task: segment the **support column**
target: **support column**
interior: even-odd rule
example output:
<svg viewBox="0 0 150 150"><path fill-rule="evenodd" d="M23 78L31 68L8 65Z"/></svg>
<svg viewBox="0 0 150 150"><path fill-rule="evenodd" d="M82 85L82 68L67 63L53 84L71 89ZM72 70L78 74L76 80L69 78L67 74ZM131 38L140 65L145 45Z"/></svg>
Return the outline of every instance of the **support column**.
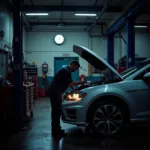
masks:
<svg viewBox="0 0 150 150"><path fill-rule="evenodd" d="M107 38L107 59L108 63L114 67L114 35L108 35Z"/></svg>
<svg viewBox="0 0 150 150"><path fill-rule="evenodd" d="M126 66L127 68L131 67L135 65L135 33L134 24L135 20L132 16L131 18L129 18L126 24L127 41L127 57Z"/></svg>
<svg viewBox="0 0 150 150"><path fill-rule="evenodd" d="M22 14L21 9L22 11L22 4L21 6L22 0L14 0L15 9L14 10L14 31L13 46L14 52L13 50L14 60L13 70L14 76L14 82L15 80L14 89L14 128L18 130L22 127L23 123L23 94L22 79L23 75L22 70L22 53L23 55L22 48Z"/></svg>

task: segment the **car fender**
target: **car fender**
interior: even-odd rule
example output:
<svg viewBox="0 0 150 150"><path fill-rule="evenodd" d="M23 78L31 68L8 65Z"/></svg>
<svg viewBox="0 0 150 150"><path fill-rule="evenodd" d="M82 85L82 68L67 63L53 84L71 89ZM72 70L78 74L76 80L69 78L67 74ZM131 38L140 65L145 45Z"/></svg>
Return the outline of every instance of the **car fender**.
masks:
<svg viewBox="0 0 150 150"><path fill-rule="evenodd" d="M90 93L90 94L86 99L87 104L85 105L87 106L86 109L87 112L89 108L96 100L101 99L101 101L103 97L108 96L114 96L124 101L127 105L131 114L134 113L135 108L136 106L135 107L135 102L131 100L131 99L128 93L121 88L120 87L120 86L117 87L109 85L104 85L100 87L99 86L91 88L92 89L88 89L88 93Z"/></svg>

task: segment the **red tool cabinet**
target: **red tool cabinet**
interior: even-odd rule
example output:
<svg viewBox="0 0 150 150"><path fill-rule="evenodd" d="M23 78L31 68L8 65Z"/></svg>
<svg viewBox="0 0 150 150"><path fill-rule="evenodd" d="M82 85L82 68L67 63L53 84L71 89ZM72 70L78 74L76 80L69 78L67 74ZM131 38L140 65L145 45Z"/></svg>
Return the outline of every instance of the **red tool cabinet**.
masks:
<svg viewBox="0 0 150 150"><path fill-rule="evenodd" d="M13 101L14 95L14 86L5 86L0 88L0 97L1 95L0 101L1 105L0 103L0 116L2 117L11 118L13 114L13 103L14 99ZM27 85L23 84L23 107L24 105L23 112L25 114L23 114L25 118L28 117L33 117L33 110L34 102L35 88L33 83L31 83Z"/></svg>
<svg viewBox="0 0 150 150"><path fill-rule="evenodd" d="M24 93L24 116L27 117L31 116L32 117L33 116L33 112L34 98L34 91L35 93L34 88L34 84L32 83L28 85L23 85Z"/></svg>

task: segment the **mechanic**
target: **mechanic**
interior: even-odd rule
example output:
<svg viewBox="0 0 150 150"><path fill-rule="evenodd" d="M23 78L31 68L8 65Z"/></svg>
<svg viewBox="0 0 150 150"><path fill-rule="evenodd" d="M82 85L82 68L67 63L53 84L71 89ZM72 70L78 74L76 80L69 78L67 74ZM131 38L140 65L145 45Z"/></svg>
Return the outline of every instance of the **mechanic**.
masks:
<svg viewBox="0 0 150 150"><path fill-rule="evenodd" d="M62 94L66 91L69 86L72 87L80 85L82 85L86 82L79 82L81 81L75 82L72 81L71 72L74 72L78 70L80 66L79 62L75 60L73 60L68 66L61 69L57 72L52 81L49 88L49 93L52 109L51 115L52 119L51 126L52 136L55 137L62 137L67 136L67 132L66 134L65 131L61 129L60 123L61 111Z"/></svg>

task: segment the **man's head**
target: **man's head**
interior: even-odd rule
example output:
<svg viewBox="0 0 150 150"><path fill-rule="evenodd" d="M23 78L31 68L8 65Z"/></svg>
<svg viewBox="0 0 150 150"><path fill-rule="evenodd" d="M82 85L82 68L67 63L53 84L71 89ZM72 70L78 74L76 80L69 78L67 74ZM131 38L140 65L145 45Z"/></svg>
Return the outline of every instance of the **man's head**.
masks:
<svg viewBox="0 0 150 150"><path fill-rule="evenodd" d="M71 72L74 72L79 69L80 65L78 61L74 60L69 64L71 65L69 65Z"/></svg>

